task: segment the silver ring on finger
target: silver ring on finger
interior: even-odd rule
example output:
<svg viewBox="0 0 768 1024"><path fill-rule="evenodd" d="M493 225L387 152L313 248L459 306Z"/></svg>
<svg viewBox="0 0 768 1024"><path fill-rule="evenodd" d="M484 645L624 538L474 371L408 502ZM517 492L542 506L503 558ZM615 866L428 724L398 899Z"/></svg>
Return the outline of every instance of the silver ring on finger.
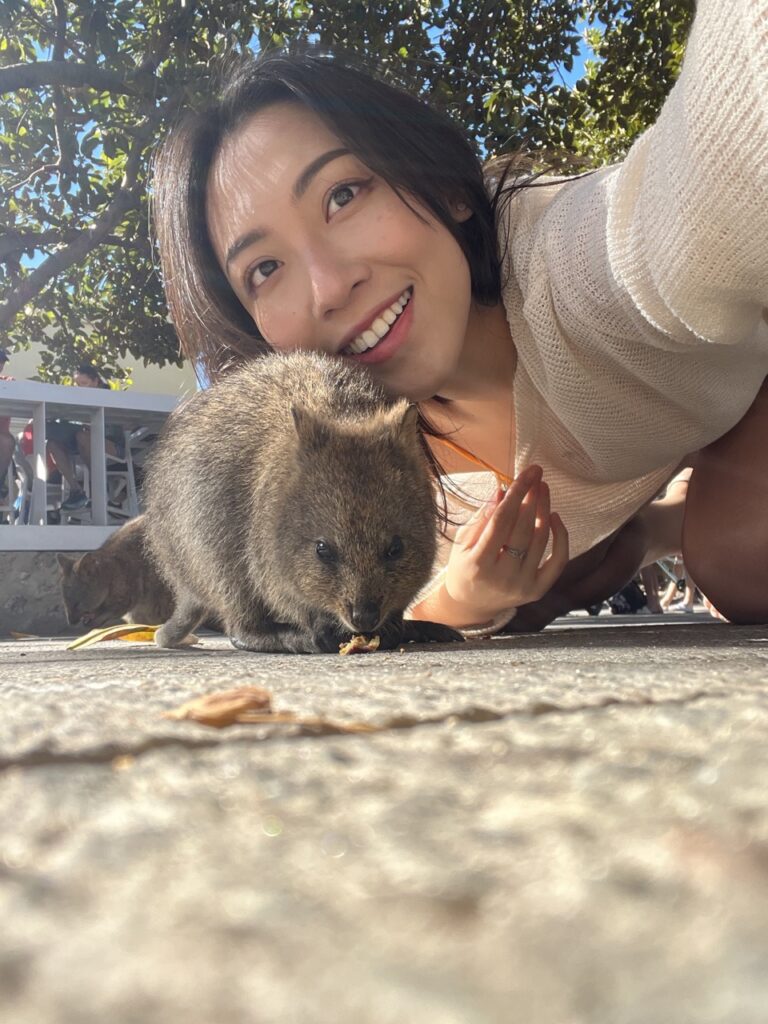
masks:
<svg viewBox="0 0 768 1024"><path fill-rule="evenodd" d="M521 561L525 558L528 553L526 549L519 549L506 545L502 545L502 551L514 558Z"/></svg>

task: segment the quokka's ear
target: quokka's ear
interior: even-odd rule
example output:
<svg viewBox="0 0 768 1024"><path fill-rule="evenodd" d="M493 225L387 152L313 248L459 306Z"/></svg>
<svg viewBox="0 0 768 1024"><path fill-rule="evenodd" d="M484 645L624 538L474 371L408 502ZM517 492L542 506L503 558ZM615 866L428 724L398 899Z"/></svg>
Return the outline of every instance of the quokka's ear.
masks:
<svg viewBox="0 0 768 1024"><path fill-rule="evenodd" d="M404 408L396 407L397 417L395 422L396 426L397 436L403 440L410 440L417 435L419 428L419 412L418 405L414 403L409 403Z"/></svg>
<svg viewBox="0 0 768 1024"><path fill-rule="evenodd" d="M101 568L101 564L98 552L87 552L79 558L76 567L76 571L80 573L88 573L92 574Z"/></svg>
<svg viewBox="0 0 768 1024"><path fill-rule="evenodd" d="M302 447L309 451L315 451L328 444L331 438L331 433L328 424L301 406L292 405L291 410L297 434Z"/></svg>
<svg viewBox="0 0 768 1024"><path fill-rule="evenodd" d="M62 553L57 553L56 558L62 575L65 576L70 574L77 560L77 559Z"/></svg>

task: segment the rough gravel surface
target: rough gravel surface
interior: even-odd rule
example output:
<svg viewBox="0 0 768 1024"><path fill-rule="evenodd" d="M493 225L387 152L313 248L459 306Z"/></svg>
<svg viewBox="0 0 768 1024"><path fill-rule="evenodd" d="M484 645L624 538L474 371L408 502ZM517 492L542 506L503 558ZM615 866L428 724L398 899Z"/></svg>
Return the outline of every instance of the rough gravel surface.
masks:
<svg viewBox="0 0 768 1024"><path fill-rule="evenodd" d="M196 649L176 653L117 641L79 652L66 652L64 639L0 642L0 1000L3 1021L25 1024L553 1024L766 1024L768 1001L768 630L668 617L664 623L569 622L538 635L346 658L247 655L210 636ZM240 725L221 730L161 718L162 712L205 692L246 684L268 687L276 707L330 722L323 730L287 725ZM333 731L333 723L374 723L380 731L358 736Z"/></svg>

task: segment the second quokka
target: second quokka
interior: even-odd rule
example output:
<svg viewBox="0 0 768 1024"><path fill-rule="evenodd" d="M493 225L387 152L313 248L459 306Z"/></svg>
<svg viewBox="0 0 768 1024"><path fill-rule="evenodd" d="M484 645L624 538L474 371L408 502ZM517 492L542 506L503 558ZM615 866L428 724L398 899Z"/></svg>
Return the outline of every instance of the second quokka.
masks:
<svg viewBox="0 0 768 1024"><path fill-rule="evenodd" d="M383 649L408 640L456 641L462 637L444 625L402 618L405 608L428 580L436 553L436 513L433 487L413 405L389 398L364 370L316 353L273 354L246 364L188 402L171 417L153 455L145 483L147 542L159 569L175 594L176 612L155 636L158 646L174 647L207 615L220 617L234 646L253 651L311 653L334 650L353 633L379 634Z"/></svg>

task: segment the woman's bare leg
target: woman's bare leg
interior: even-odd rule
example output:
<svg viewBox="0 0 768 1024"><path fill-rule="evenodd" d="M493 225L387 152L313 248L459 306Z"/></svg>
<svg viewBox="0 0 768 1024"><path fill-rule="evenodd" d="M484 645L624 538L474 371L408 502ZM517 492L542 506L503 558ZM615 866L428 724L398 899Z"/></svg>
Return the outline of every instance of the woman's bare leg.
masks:
<svg viewBox="0 0 768 1024"><path fill-rule="evenodd" d="M683 534L683 558L692 578L709 601L730 621L740 623L768 623L768 378L750 409L733 429L697 455L687 497Z"/></svg>

